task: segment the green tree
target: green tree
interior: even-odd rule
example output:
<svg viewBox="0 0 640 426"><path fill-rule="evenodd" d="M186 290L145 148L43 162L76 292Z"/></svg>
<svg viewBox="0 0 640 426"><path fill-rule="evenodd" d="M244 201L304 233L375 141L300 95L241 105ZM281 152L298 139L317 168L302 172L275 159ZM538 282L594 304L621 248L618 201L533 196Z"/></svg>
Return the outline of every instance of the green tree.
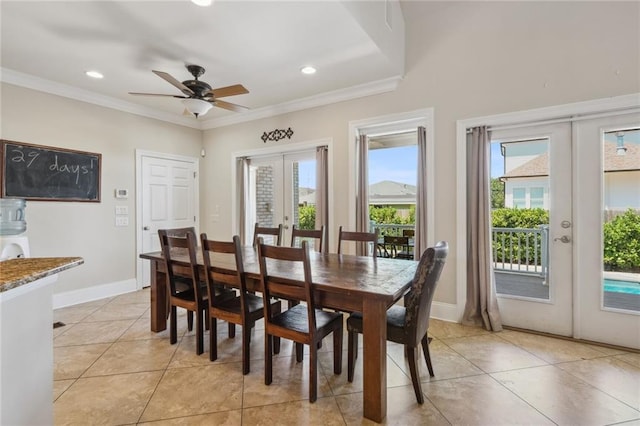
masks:
<svg viewBox="0 0 640 426"><path fill-rule="evenodd" d="M631 272L640 272L640 214L629 209L622 215L617 216L603 225L604 239L604 266L606 270L611 270Z"/></svg>
<svg viewBox="0 0 640 426"><path fill-rule="evenodd" d="M505 207L504 182L497 178L492 178L491 181L490 192L491 190L491 205L492 209L501 208Z"/></svg>
<svg viewBox="0 0 640 426"><path fill-rule="evenodd" d="M315 205L307 205L299 207L299 220L298 225L300 229L315 229L315 224L316 212Z"/></svg>

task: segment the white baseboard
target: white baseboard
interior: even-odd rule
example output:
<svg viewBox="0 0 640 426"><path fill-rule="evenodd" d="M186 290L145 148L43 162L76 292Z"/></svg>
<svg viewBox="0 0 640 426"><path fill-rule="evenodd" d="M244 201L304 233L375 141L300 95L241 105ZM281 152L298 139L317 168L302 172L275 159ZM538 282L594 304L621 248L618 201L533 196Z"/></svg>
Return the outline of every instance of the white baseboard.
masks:
<svg viewBox="0 0 640 426"><path fill-rule="evenodd" d="M433 318L445 321L454 322L461 322L457 311L457 305L448 303L438 302L433 301L431 306L430 317Z"/></svg>
<svg viewBox="0 0 640 426"><path fill-rule="evenodd" d="M131 279L110 283L90 287L82 289L59 293L53 295L53 308L55 309L74 305L95 300L111 297L126 293L132 292L137 290L137 285L135 277Z"/></svg>

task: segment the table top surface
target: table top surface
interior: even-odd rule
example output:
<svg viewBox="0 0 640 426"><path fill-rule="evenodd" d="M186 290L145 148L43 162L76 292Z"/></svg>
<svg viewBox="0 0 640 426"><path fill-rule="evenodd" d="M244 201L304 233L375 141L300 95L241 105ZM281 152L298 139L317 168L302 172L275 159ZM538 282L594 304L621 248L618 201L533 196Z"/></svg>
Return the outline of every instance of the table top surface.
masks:
<svg viewBox="0 0 640 426"><path fill-rule="evenodd" d="M390 259L383 258L311 252L310 257L311 274L313 283L317 290L338 293L361 293L371 297L378 297L389 300L397 300L411 284L418 263L412 260ZM251 279L260 279L260 274L256 248L248 247L243 247L243 260L246 276ZM302 266L292 268L290 262L280 262L269 259L268 270L275 275L285 275L292 278L302 279ZM235 261L233 255L214 254L211 259L214 265L235 270ZM163 260L162 252L142 253L140 258L152 260ZM188 266L189 260L184 249L178 250L174 259ZM197 258L199 265L203 264L201 251L198 250Z"/></svg>

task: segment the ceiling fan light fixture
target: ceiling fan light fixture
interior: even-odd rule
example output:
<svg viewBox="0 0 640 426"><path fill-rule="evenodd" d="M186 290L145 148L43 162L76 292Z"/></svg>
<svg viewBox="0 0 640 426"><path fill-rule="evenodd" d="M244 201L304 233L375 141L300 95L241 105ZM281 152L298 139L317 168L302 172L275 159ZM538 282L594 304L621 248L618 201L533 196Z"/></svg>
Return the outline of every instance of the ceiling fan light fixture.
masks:
<svg viewBox="0 0 640 426"><path fill-rule="evenodd" d="M191 0L192 2L193 3L199 6L203 7L207 7L211 5L213 1L214 0Z"/></svg>
<svg viewBox="0 0 640 426"><path fill-rule="evenodd" d="M189 112L196 116L196 118L207 113L212 107L212 103L199 99L189 99L185 99L181 101Z"/></svg>

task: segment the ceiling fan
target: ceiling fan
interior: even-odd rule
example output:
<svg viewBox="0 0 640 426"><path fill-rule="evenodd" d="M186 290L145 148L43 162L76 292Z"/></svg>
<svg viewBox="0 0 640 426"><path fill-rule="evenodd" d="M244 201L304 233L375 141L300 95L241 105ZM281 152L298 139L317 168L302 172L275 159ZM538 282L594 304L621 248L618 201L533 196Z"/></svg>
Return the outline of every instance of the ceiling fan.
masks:
<svg viewBox="0 0 640 426"><path fill-rule="evenodd" d="M206 72L203 67L196 65L186 65L187 70L193 75L194 79L181 82L169 74L165 72L153 70L152 72L165 80L180 90L182 95L129 92L129 94L139 96L158 96L173 97L182 99L186 109L185 113L191 113L196 117L206 114L211 107L214 106L237 112L248 110L248 108L243 106L220 100L219 98L249 93L249 92L243 85L239 84L214 89L207 83L197 79Z"/></svg>

